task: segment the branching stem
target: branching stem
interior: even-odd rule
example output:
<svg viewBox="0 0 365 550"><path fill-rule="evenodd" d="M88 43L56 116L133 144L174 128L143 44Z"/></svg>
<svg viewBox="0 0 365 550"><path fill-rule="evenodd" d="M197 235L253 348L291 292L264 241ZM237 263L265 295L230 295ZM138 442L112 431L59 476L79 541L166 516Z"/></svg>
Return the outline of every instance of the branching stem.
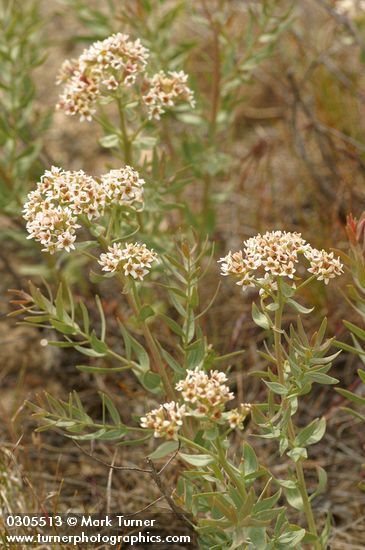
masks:
<svg viewBox="0 0 365 550"><path fill-rule="evenodd" d="M279 285L277 296L277 303L279 306L275 313L274 328L274 344L278 378L280 384L285 385L285 375L283 358L281 337L282 331L282 315L285 302ZM318 534L313 512L307 491L302 460L300 460L295 463L295 467L298 487L302 498L304 511L308 526L310 532L318 538ZM288 423L288 430L289 440L292 445L294 445L296 434L294 424L290 415ZM321 550L322 547L319 541L313 543L314 550ZM282 403L283 411L288 404L287 400L284 396Z"/></svg>

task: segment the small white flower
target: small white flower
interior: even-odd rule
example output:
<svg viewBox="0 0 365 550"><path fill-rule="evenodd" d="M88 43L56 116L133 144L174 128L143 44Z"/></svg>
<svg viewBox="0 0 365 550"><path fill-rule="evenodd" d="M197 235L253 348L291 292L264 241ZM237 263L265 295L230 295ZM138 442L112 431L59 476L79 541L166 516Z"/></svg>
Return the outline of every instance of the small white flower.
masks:
<svg viewBox="0 0 365 550"><path fill-rule="evenodd" d="M242 429L243 427L243 422L247 416L251 412L252 405L248 403L243 403L245 404L240 404L239 408L233 409L227 414L228 423L231 429L237 429L235 428Z"/></svg>
<svg viewBox="0 0 365 550"><path fill-rule="evenodd" d="M187 85L188 76L182 71L178 72L170 71L167 73L160 71L151 77L146 79L145 84L147 91L143 97L144 102L148 110L149 118L159 120L161 114L165 113L166 109L174 106L178 103L188 103L192 109L195 107L194 95L192 91Z"/></svg>
<svg viewBox="0 0 365 550"><path fill-rule="evenodd" d="M124 168L111 170L108 173L101 176L101 181L106 197L106 202L109 204L115 204L133 206L139 203L140 207L143 206L143 187L145 183L144 179L139 176L138 172L129 166L125 166Z"/></svg>
<svg viewBox="0 0 365 550"><path fill-rule="evenodd" d="M327 284L330 279L342 273L342 265L339 259L334 257L333 253L328 253L314 249L299 234L279 231L273 231L260 234L245 241L243 250L234 253L230 252L226 257L220 259L222 275L226 276L230 274L236 275L239 279L238 283L243 289L249 286L259 286L261 294L277 290L277 277L284 277L293 280L295 275L300 256L304 256L310 263L309 272L315 274L318 280L323 280Z"/></svg>
<svg viewBox="0 0 365 550"><path fill-rule="evenodd" d="M130 86L135 82L137 75L144 72L149 53L147 49L141 45L140 40L130 41L129 36L121 33L117 33L102 41L97 41L84 51L77 60L65 61L62 66L56 82L58 84L64 84L64 88L56 108L64 110L67 115L79 115L81 121L91 121L96 111L95 107L98 100L106 91L114 90L123 85Z"/></svg>
<svg viewBox="0 0 365 550"><path fill-rule="evenodd" d="M152 262L157 259L157 255L154 251L147 248L145 244L132 243L128 243L124 246L118 242L109 247L108 252L101 254L100 258L98 262L102 267L103 272L104 271L114 272L118 270L123 270L125 276L129 276L142 281L149 272Z"/></svg>
<svg viewBox="0 0 365 550"><path fill-rule="evenodd" d="M213 371L208 374L196 367L194 370L187 370L187 377L176 384L176 388L182 395L185 402L193 404L196 406L198 412L216 420L220 418L226 402L234 398L234 394L229 391L229 387L224 383L228 380L225 374L217 371Z"/></svg>
<svg viewBox="0 0 365 550"><path fill-rule="evenodd" d="M173 402L166 403L157 408L152 410L139 420L141 427L154 430L154 437L157 438L164 437L168 439L176 439L179 430L183 423L183 419L186 415L186 410L185 405L179 406L176 402L172 401Z"/></svg>

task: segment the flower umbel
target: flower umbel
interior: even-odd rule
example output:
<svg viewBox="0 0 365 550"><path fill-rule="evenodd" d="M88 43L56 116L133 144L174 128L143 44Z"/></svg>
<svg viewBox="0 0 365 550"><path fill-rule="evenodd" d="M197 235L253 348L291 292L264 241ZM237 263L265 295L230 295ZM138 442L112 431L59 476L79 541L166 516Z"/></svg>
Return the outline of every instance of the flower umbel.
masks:
<svg viewBox="0 0 365 550"><path fill-rule="evenodd" d="M141 422L140 423L141 427L154 430L154 437L158 438L163 437L170 439L176 439L176 435L183 423L183 419L186 414L185 405L179 406L176 402L172 401L173 402L166 403L146 414L146 416L141 418Z"/></svg>
<svg viewBox="0 0 365 550"><path fill-rule="evenodd" d="M24 205L24 217L27 221L27 229L30 237L44 244L43 250L52 254L56 251L62 249L69 251L73 248L76 237L76 229L80 227L77 223L77 218L81 215L86 216L91 222L104 214L105 209L113 205L125 205L135 208L135 202L141 209L143 205L143 190L144 180L140 178L138 172L128 165L118 170L112 170L101 177L101 181L95 179L81 170L77 171L66 171L61 168L53 167L45 172L35 190L28 194L28 200ZM142 253L142 263L146 258Z"/></svg>
<svg viewBox="0 0 365 550"><path fill-rule="evenodd" d="M143 187L145 183L144 179L140 178L138 172L129 166L125 166L124 168L116 170L112 170L106 174L101 176L101 180L106 196L106 201L111 204L125 205L130 206L134 205L134 203L141 203L141 207L143 204Z"/></svg>
<svg viewBox="0 0 365 550"><path fill-rule="evenodd" d="M102 266L102 270L112 272L118 271L123 271L125 276L129 275L136 279L143 280L146 274L148 274L151 267L152 262L157 259L157 255L154 251L147 248L145 244L133 243L135 244L129 243L124 246L120 243L115 243L110 247L108 248L108 252L101 254L100 259L98 263Z"/></svg>
<svg viewBox="0 0 365 550"><path fill-rule="evenodd" d="M165 113L167 109L172 107L179 103L187 103L194 109L195 103L193 92L187 85L188 76L183 71L177 72L170 71L167 73L160 71L151 77L146 79L145 86L146 92L143 99L148 109L149 118L159 120L161 114Z"/></svg>
<svg viewBox="0 0 365 550"><path fill-rule="evenodd" d="M225 374L217 371L213 371L208 374L196 367L194 370L187 370L187 375L185 379L177 383L176 388L182 394L184 401L194 406L197 412L216 420L220 418L226 402L234 398L234 395L226 384L227 378Z"/></svg>
<svg viewBox="0 0 365 550"><path fill-rule="evenodd" d="M222 418L223 414L232 429L240 426L244 419L250 411L251 406L248 404L241 405L240 408L225 414L224 412L225 404L230 400L234 399L234 395L226 384L227 378L224 373L217 371L212 371L208 374L196 367L194 370L187 370L187 377L176 384L176 389L181 393L185 403L181 407L175 402L166 403L148 413L141 420L141 426L150 429L154 429L154 437L165 437L169 439L175 438L180 427L184 416L197 414L207 416L213 423Z"/></svg>
<svg viewBox="0 0 365 550"><path fill-rule="evenodd" d="M47 170L37 185L37 189L29 193L27 202L24 206L24 217L27 221L27 229L29 233L29 238L33 238L45 246L43 250L52 254L57 250L64 249L68 251L74 247L76 229L80 227L77 223L77 216L84 213L90 220L98 217L103 213L105 204L105 193L102 187L96 181L81 170L76 172L64 171L60 168L52 167L51 170Z"/></svg>
<svg viewBox="0 0 365 550"><path fill-rule="evenodd" d="M243 422L250 412L252 408L252 405L248 403L243 403L245 404L240 404L239 408L233 409L227 413L227 417L228 423L231 429L243 429Z"/></svg>
<svg viewBox="0 0 365 550"><path fill-rule="evenodd" d="M296 273L300 256L304 257L310 264L306 271L314 274L318 280L322 280L327 284L331 278L339 275L343 272L340 260L331 253L320 251L312 247L303 239L299 233L277 231L260 234L245 241L243 250L235 253L230 252L226 257L220 259L222 275L235 274L239 279L238 284L244 288L248 286L256 286L271 291L276 289L276 278L281 277L293 279Z"/></svg>
<svg viewBox="0 0 365 550"><path fill-rule="evenodd" d="M107 94L123 85L128 87L134 83L138 74L144 72L149 54L148 50L142 45L139 39L135 41L129 40L129 36L121 33L116 33L102 41L97 41L84 51L77 60L67 60L63 63L57 80L58 84L64 83L64 89L57 107L65 111L67 115L79 115L81 121L86 120L90 121L96 112L95 105L99 97Z"/></svg>

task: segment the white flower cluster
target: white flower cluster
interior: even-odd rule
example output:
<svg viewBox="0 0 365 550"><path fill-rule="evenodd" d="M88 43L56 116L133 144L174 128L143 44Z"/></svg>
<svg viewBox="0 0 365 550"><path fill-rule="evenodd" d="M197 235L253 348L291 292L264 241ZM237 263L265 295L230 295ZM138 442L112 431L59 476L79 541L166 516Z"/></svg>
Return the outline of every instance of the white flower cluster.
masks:
<svg viewBox="0 0 365 550"><path fill-rule="evenodd" d="M84 51L78 59L66 60L62 65L55 83L65 85L56 108L64 110L67 115L79 115L81 121L91 121L93 116L96 112L96 105L100 97L108 95L122 86L130 86L135 84L138 75L144 74L145 79L141 81L141 90L143 94L143 100L148 110L149 118L159 119L161 114L178 102L188 102L191 107L195 106L192 92L187 85L188 76L182 71L166 73L162 71L148 78L145 74L149 51L141 44L140 40L130 41L128 35L117 33L102 41L97 41Z"/></svg>
<svg viewBox="0 0 365 550"><path fill-rule="evenodd" d="M224 373L216 371L212 371L208 374L197 367L193 370L187 370L186 378L177 383L175 387L181 394L185 403L181 407L175 402L164 404L148 413L145 417L141 418L141 426L147 428L155 430L155 437L160 437L175 438L184 417L195 412L208 417L213 421L221 420L225 405L230 400L234 399L234 395L226 384L227 378ZM249 405L245 404L236 412L228 413L227 417L230 427L239 427L250 409ZM189 407L190 411L186 408Z"/></svg>
<svg viewBox="0 0 365 550"><path fill-rule="evenodd" d="M115 243L110 247L108 248L108 252L102 253L98 262L102 267L102 271L114 272L118 270L123 271L125 276L131 276L135 279L143 280L146 274L148 274L151 267L151 263L157 259L157 255L154 251L147 248L145 244L132 243L128 243L124 246L120 243Z"/></svg>
<svg viewBox="0 0 365 550"><path fill-rule="evenodd" d="M201 370L198 367L193 370L187 370L187 375L185 379L181 381L176 385L176 389L181 392L185 402L192 404L196 407L197 412L206 415L214 419L219 419L226 402L234 398L234 394L229 391L229 387L225 384L227 377L223 372L213 371L208 374Z"/></svg>
<svg viewBox="0 0 365 550"><path fill-rule="evenodd" d="M148 50L142 46L140 40L130 41L128 35L117 33L102 41L97 41L84 51L77 60L67 60L63 63L57 80L58 84L64 83L64 89L57 107L64 110L69 115L79 114L81 121L86 120L90 121L96 110L95 105L99 97L107 90L115 90L121 85L130 86L134 83L138 74L144 71L149 54Z"/></svg>
<svg viewBox="0 0 365 550"><path fill-rule="evenodd" d="M76 223L77 219L69 208L64 208L45 202L42 207L42 210L31 210L23 216L27 219L27 229L29 233L29 238L33 238L41 243L43 246L42 250L52 254L58 250L65 249L67 252L74 248L74 242L76 239L75 231L81 226Z"/></svg>
<svg viewBox="0 0 365 550"><path fill-rule="evenodd" d="M53 167L45 172L35 190L29 193L28 200L24 206L24 217L27 221L27 229L30 237L38 241L44 246L43 250L52 254L58 250L64 249L68 251L73 248L76 237L76 229L80 227L77 223L77 217L84 214L90 220L96 219L103 215L105 208L113 204L133 206L134 202L143 203L143 189L144 181L132 167L127 166L119 170L112 170L101 177L100 182L81 171L65 171L60 168Z"/></svg>
<svg viewBox="0 0 365 550"><path fill-rule="evenodd" d="M314 274L319 281L323 280L325 284L328 284L329 280L343 273L342 265L340 262L339 258L335 257L333 252L329 253L324 250L310 249L306 252L306 257L310 262L310 266L307 271Z"/></svg>
<svg viewBox="0 0 365 550"><path fill-rule="evenodd" d="M100 178L105 191L107 199L111 204L115 204L132 206L135 202L143 204L143 187L145 183L144 179L141 178L136 170L129 166L125 166L124 168L112 170Z"/></svg>
<svg viewBox="0 0 365 550"><path fill-rule="evenodd" d="M341 14L349 17L354 18L365 15L365 0L337 0L335 7L336 11Z"/></svg>
<svg viewBox="0 0 365 550"><path fill-rule="evenodd" d="M154 438L166 437L168 439L175 439L177 433L183 422L182 420L185 415L185 405L179 406L176 402L172 401L172 402L164 404L146 414L146 416L141 418L141 427L154 430Z"/></svg>
<svg viewBox="0 0 365 550"><path fill-rule="evenodd" d="M242 429L243 425L243 422L250 412L252 408L252 405L248 403L244 403L239 406L239 408L235 408L228 412L227 417L228 423L231 429Z"/></svg>
<svg viewBox="0 0 365 550"><path fill-rule="evenodd" d="M218 261L222 264L221 269L223 276L231 274L237 275L239 279L238 284L244 288L248 286L258 286L272 291L277 289L277 277L283 277L294 278L299 260L301 254L308 260L310 265L308 271L314 274L318 280L322 280L327 284L331 278L340 275L343 271L341 261L331 253L313 248L303 239L299 233L294 233L278 231L274 231L253 237L244 242L244 247L242 251L231 253Z"/></svg>
<svg viewBox="0 0 365 550"><path fill-rule="evenodd" d="M175 387L181 393L185 402L181 407L175 402L167 403L151 411L141 418L141 427L155 430L154 437L160 437L175 438L181 425L184 417L195 413L206 416L213 421L218 421L222 418L228 421L229 426L233 429L240 428L244 419L249 413L251 409L251 404L243 404L237 409L224 413L225 404L230 400L234 399L234 395L226 384L227 378L224 373L217 371L212 371L208 374L197 367L193 370L187 370L186 378L177 383Z"/></svg>
<svg viewBox="0 0 365 550"><path fill-rule="evenodd" d="M172 107L177 103L186 102L194 109L195 103L193 92L187 85L188 76L183 71L177 72L170 71L167 73L161 71L151 77L146 79L145 85L148 90L143 99L148 109L149 118L159 120L161 114L165 113L166 109Z"/></svg>

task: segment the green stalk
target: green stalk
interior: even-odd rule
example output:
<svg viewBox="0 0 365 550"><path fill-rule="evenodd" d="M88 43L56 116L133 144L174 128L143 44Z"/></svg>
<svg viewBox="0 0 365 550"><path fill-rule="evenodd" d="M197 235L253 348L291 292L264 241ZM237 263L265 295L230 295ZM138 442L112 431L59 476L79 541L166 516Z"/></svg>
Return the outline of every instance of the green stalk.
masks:
<svg viewBox="0 0 365 550"><path fill-rule="evenodd" d="M197 450L204 454L208 453L208 454L212 456L216 462L218 462L235 487L236 487L240 494L243 500L247 500L247 491L244 483L235 472L233 468L229 462L226 458L225 453L220 437L215 441L217 454L206 448L183 436L179 435L179 439L189 447Z"/></svg>
<svg viewBox="0 0 365 550"><path fill-rule="evenodd" d="M132 166L133 162L133 142L136 136L143 127L145 125L142 125L135 135L130 138L128 134L125 117L123 103L119 97L117 100L118 111L120 124L121 135L122 139L120 141L121 147L121 151L125 161L126 165ZM143 231L144 227L142 216L143 215L139 212L136 213L140 230Z"/></svg>
<svg viewBox="0 0 365 550"><path fill-rule="evenodd" d="M282 386L285 382L283 362L282 354L281 337L281 330L282 320L283 306L284 306L281 292L279 287L277 298L277 302L279 306L275 312L274 327L273 326L274 334L274 345L276 361L277 371L279 382Z"/></svg>
<svg viewBox="0 0 365 550"><path fill-rule="evenodd" d="M279 306L275 313L274 326L274 344L277 367L277 371L280 384L285 385L285 379L281 340L282 318L284 303L283 297L279 286L276 300ZM302 498L304 511L310 533L318 537L318 533L313 513L306 486L303 465L301 460L295 463L296 474L298 487ZM293 444L296 436L295 429L291 416L288 423L288 433L290 442ZM319 541L313 543L314 550L323 550ZM282 402L283 411L287 408L288 404L287 400L284 398Z"/></svg>
<svg viewBox="0 0 365 550"><path fill-rule="evenodd" d="M153 360L152 370L160 375L166 394L169 399L175 399L175 391L166 372L165 365L155 341L146 322L138 319L140 309L137 304L135 296L132 292L127 292L126 295L127 300L141 328L147 345ZM107 252L110 242L103 235L99 235L97 239L103 251ZM117 272L117 278L123 291L124 289L126 279L123 274ZM83 219L84 225L89 228L93 225L85 216Z"/></svg>
<svg viewBox="0 0 365 550"><path fill-rule="evenodd" d="M218 455L219 461L221 465L233 484L237 489L240 494L241 498L245 501L247 498L247 492L245 484L235 472L232 466L226 458L225 450L222 445L221 439L218 437L216 441L216 447Z"/></svg>
<svg viewBox="0 0 365 550"><path fill-rule="evenodd" d="M133 152L132 149L132 144L128 136L125 118L123 105L121 100L119 97L117 100L119 118L120 122L120 127L122 134L122 151L124 158L126 164L131 165L132 163Z"/></svg>
<svg viewBox="0 0 365 550"><path fill-rule="evenodd" d="M173 399L175 398L175 391L167 374L164 362L163 361L160 352L148 325L145 321L140 322L143 333L148 346L152 355L155 370L160 376L162 381L168 398ZM132 308L138 321L138 314L141 307L137 290L134 280L132 283L132 293L127 293L127 298ZM118 278L124 287L125 280L124 276L118 273Z"/></svg>

